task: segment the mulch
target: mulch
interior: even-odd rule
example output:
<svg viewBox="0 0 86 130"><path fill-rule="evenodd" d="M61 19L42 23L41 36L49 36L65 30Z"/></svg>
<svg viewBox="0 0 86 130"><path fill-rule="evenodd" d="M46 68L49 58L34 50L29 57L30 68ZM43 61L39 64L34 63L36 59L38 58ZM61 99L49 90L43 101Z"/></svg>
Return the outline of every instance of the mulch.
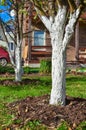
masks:
<svg viewBox="0 0 86 130"><path fill-rule="evenodd" d="M22 100L18 101L8 104L8 107L10 111L10 114L14 114L15 116L14 122L16 122L10 126L8 127L11 128L13 130L15 130L15 128L22 128L28 123L26 122L37 120L41 122L43 124L49 127L50 128L56 128L62 121L66 121L69 125L71 129L71 130L75 130L75 129L82 121L86 121L86 99L77 98L69 97L67 95L66 100L66 106L57 106L49 105L49 95L43 95L45 96L35 97L28 97ZM18 120L22 121L20 123L18 122L17 124L17 120Z"/></svg>
<svg viewBox="0 0 86 130"><path fill-rule="evenodd" d="M81 122L86 121L86 99L70 97L68 95L66 98L66 106L57 106L49 105L49 100L50 96L48 95L42 95L44 96L36 97L30 97L28 96L27 98L20 100L17 101L6 105L9 110L11 115L15 115L15 118L13 120L14 123L12 125L8 126L9 130L16 130L17 127L18 129L22 128L30 121L40 121L41 123L42 124L47 126L48 127L53 129L57 127L61 122L66 121L71 129L69 130L76 130L76 128ZM0 84L7 86L9 85L11 86L28 84L29 81L29 84L33 82L38 82L38 80L32 79L25 79L24 82L18 82L18 83L11 81L13 80L8 80L0 81ZM6 128L2 130L8 130ZM84 129L86 129L85 127Z"/></svg>

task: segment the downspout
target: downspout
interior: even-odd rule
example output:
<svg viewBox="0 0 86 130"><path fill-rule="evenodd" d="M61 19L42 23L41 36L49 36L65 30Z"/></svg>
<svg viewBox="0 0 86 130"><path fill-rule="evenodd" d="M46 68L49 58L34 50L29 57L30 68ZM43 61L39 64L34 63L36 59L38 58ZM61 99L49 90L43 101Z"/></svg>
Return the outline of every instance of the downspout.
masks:
<svg viewBox="0 0 86 130"><path fill-rule="evenodd" d="M75 58L78 62L79 58L79 21L76 26L75 33Z"/></svg>
<svg viewBox="0 0 86 130"><path fill-rule="evenodd" d="M32 61L31 60L31 45L32 47L31 37L32 33L31 28L32 18L31 20L32 13L31 9L32 5L31 1L29 4L30 5L29 8L29 17L28 21L29 19L28 32L29 32L28 37L28 62Z"/></svg>
<svg viewBox="0 0 86 130"><path fill-rule="evenodd" d="M76 25L75 32L75 58L78 62L79 58L79 20ZM76 4L78 7L79 3L78 0L76 0Z"/></svg>

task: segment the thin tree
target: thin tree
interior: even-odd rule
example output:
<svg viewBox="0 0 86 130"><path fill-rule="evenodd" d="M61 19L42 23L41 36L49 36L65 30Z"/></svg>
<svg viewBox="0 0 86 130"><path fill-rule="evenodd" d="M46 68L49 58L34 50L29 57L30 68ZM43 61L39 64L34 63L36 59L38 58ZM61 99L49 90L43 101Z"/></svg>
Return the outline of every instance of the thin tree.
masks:
<svg viewBox="0 0 86 130"><path fill-rule="evenodd" d="M77 0L78 2L78 7L75 0L42 0L44 1L36 0L30 0L32 1L34 5L38 15L41 20L44 24L48 30L50 34L51 39L52 51L52 88L50 98L50 104L57 105L65 105L66 103L66 96L65 89L66 83L65 79L66 79L65 73L66 69L66 50L67 46L71 39L74 32L75 27L76 23L80 16L80 14L84 5L83 0Z"/></svg>
<svg viewBox="0 0 86 130"><path fill-rule="evenodd" d="M10 26L7 26L9 25L5 22L1 20L0 20L2 28L3 28L4 36L5 36L5 40L7 43L8 44L9 44L8 41L7 35L5 33L5 26L8 27L9 31L10 29L11 35L9 32L8 34L11 38L12 40L15 44L14 60L10 52L9 48L8 46L8 51L10 56L11 62L14 68L15 72L15 81L21 81L22 79L22 59L21 55L23 38L23 31L24 31L23 27L24 15L29 15L29 11L28 13L25 7L25 4L26 0L19 0L21 1L15 0L8 0L11 2L5 1L4 1L6 6L7 4L9 7L8 14L10 18L11 22L11 23L13 26L14 30L11 30Z"/></svg>

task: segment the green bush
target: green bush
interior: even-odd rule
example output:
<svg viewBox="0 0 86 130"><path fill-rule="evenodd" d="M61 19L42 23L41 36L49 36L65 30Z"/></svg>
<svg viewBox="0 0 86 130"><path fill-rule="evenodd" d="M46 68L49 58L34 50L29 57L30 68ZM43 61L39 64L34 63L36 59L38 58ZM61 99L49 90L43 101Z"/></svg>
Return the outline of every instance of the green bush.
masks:
<svg viewBox="0 0 86 130"><path fill-rule="evenodd" d="M77 68L76 71L79 72L83 73L86 72L86 68Z"/></svg>
<svg viewBox="0 0 86 130"><path fill-rule="evenodd" d="M13 66L6 66L4 67L0 66L0 74L11 73L9 74L14 74L14 68L11 67ZM22 68L24 69L24 73L26 74L30 73L30 69L31 68L27 67Z"/></svg>
<svg viewBox="0 0 86 130"><path fill-rule="evenodd" d="M4 67L0 66L0 74L9 73L13 74L14 73L14 69L10 66L6 66Z"/></svg>
<svg viewBox="0 0 86 130"><path fill-rule="evenodd" d="M24 73L27 74L31 73L30 72L30 67L27 66L27 67L22 68L24 69Z"/></svg>
<svg viewBox="0 0 86 130"><path fill-rule="evenodd" d="M49 59L42 59L40 62L40 73L51 73L51 60Z"/></svg>
<svg viewBox="0 0 86 130"><path fill-rule="evenodd" d="M4 73L14 74L15 72L14 73L14 68L11 66L6 66L4 67L0 66L0 74L6 74ZM39 68L31 68L27 66L28 67L23 67L24 74L34 73L38 73L39 72Z"/></svg>

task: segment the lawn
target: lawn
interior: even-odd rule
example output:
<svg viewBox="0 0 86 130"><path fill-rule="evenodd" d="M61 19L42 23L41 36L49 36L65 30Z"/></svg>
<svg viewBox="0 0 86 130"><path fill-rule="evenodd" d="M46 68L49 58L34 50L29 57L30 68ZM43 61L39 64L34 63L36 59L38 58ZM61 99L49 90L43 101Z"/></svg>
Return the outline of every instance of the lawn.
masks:
<svg viewBox="0 0 86 130"><path fill-rule="evenodd" d="M5 127L12 123L12 118L14 118L14 115L9 115L8 109L7 111L6 104L7 104L14 101L23 99L27 97L28 96L38 96L48 94L50 94L51 88L51 77L49 76L39 76L35 75L33 78L33 76L23 77L23 81L31 80L32 81L28 84L21 84L23 85L19 84L15 85L15 84L13 85L8 83L8 85L4 83L5 84L0 84L0 126L1 126L0 130L2 130L3 125ZM86 76L82 75L67 75L66 82L66 95L74 97L86 98ZM9 77L8 80L14 80L14 77ZM4 81L6 79L1 77L0 80L0 81ZM62 127L58 129L61 130L63 126L63 125L62 123ZM46 130L44 127L42 130ZM86 125L85 122L84 125ZM66 127L65 129L67 130ZM81 126L80 129L81 130ZM79 130L78 128L77 130ZM36 82L33 82L34 81Z"/></svg>

